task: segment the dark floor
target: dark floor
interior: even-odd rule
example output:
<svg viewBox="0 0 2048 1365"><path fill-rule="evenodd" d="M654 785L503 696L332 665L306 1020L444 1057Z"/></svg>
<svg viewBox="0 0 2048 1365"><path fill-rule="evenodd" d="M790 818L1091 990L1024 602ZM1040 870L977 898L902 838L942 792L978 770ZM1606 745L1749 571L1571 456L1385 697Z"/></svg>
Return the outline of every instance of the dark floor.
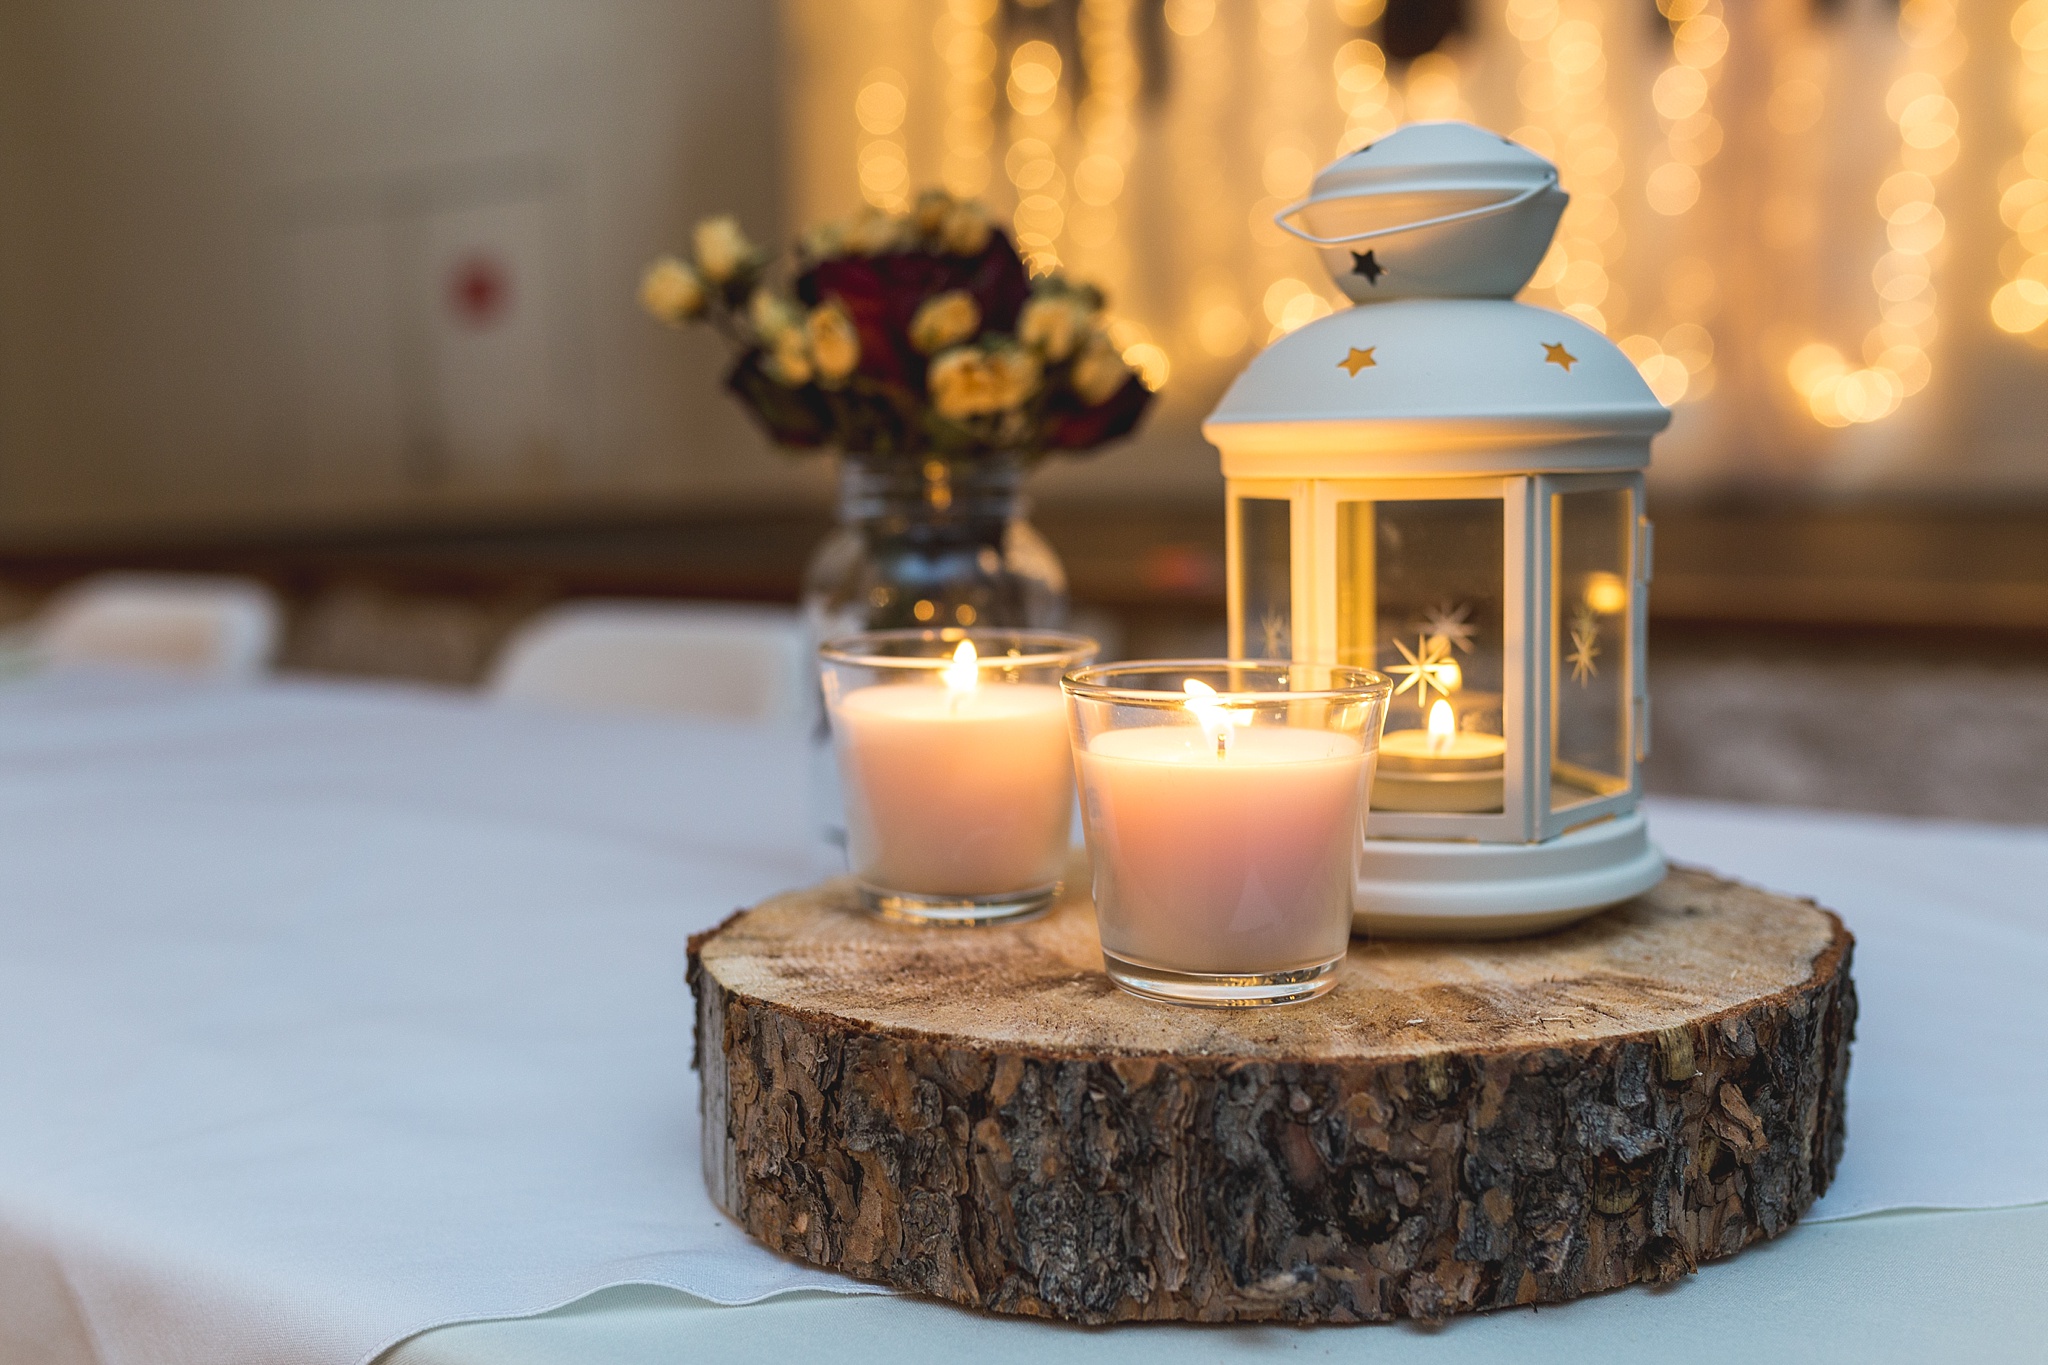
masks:
<svg viewBox="0 0 2048 1365"><path fill-rule="evenodd" d="M1973 640L1961 633L1882 635L1667 627L1661 634L1652 626L1650 671L1653 750L1644 775L1651 791L1757 802L2048 825L2048 642L2037 638Z"/></svg>

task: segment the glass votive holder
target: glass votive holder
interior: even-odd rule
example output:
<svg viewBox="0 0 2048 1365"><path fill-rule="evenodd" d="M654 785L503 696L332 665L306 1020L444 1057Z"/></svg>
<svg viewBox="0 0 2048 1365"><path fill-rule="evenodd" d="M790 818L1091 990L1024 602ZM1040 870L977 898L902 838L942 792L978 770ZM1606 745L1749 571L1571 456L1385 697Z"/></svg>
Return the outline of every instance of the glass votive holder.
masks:
<svg viewBox="0 0 2048 1365"><path fill-rule="evenodd" d="M1213 1006L1273 1005L1314 998L1330 989L1347 948L1374 761L1392 683L1380 674L1347 666L1191 660L1122 663L1077 669L1064 678L1105 970L1117 985L1137 995L1176 1003Z"/></svg>
<svg viewBox="0 0 2048 1365"><path fill-rule="evenodd" d="M876 631L832 640L820 648L822 680L846 808L848 860L864 907L885 917L931 925L988 925L1040 913L1056 900L1070 838L1074 774L1059 678L1093 657L1098 645L1087 637L1044 631L984 629Z"/></svg>

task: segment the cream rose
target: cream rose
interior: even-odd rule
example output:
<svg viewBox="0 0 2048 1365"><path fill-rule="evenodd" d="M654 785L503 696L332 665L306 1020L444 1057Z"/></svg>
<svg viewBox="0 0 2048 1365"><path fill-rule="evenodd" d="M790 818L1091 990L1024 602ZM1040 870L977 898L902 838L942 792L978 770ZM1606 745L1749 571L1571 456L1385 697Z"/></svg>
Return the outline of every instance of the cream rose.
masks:
<svg viewBox="0 0 2048 1365"><path fill-rule="evenodd" d="M844 226L836 222L826 222L807 230L800 239L800 252L806 259L814 261L826 259L840 255L844 250Z"/></svg>
<svg viewBox="0 0 2048 1365"><path fill-rule="evenodd" d="M853 254L866 255L881 254L897 250L904 244L907 224L905 220L878 209L869 208L854 217L842 230L842 239L845 250Z"/></svg>
<svg viewBox="0 0 2048 1365"><path fill-rule="evenodd" d="M701 312L707 302L702 280L694 269L671 256L663 256L654 261L644 273L640 283L639 300L644 310L661 321L675 325Z"/></svg>
<svg viewBox="0 0 2048 1365"><path fill-rule="evenodd" d="M700 222L694 230L693 243L698 268L706 278L716 283L722 283L732 278L754 258L756 249L743 232L735 219L729 216L718 216Z"/></svg>
<svg viewBox="0 0 2048 1365"><path fill-rule="evenodd" d="M1067 292L1048 292L1035 295L1025 306L1019 318L1018 336L1021 341L1035 348L1051 361L1062 361L1072 355L1094 320L1094 311L1083 297Z"/></svg>
<svg viewBox="0 0 2048 1365"><path fill-rule="evenodd" d="M1071 374L1071 383L1077 395L1090 407L1106 401L1124 386L1132 372L1111 340L1100 331L1090 334L1075 359Z"/></svg>
<svg viewBox="0 0 2048 1365"><path fill-rule="evenodd" d="M1003 407L996 374L983 352L974 347L962 347L939 356L930 370L929 382L935 406L942 415L953 418L966 418L1000 411Z"/></svg>
<svg viewBox="0 0 2048 1365"><path fill-rule="evenodd" d="M829 385L836 385L852 373L860 359L860 343L858 333L849 314L837 301L830 301L810 311L805 323L805 334L811 358L821 381Z"/></svg>
<svg viewBox="0 0 2048 1365"><path fill-rule="evenodd" d="M928 370L927 384L935 407L942 416L958 419L997 410L994 379L978 349L971 347L958 347L934 358Z"/></svg>
<svg viewBox="0 0 2048 1365"><path fill-rule="evenodd" d="M912 345L922 354L930 355L973 338L979 331L981 320L979 307L968 291L955 289L928 298L919 306L910 323L908 332Z"/></svg>
<svg viewBox="0 0 2048 1365"><path fill-rule="evenodd" d="M748 306L748 323L756 339L766 345L772 345L783 333L802 329L804 317L793 300L764 288L753 293Z"/></svg>
<svg viewBox="0 0 2048 1365"><path fill-rule="evenodd" d="M769 376L785 386L800 387L810 382L814 369L805 333L800 329L792 328L780 332L768 347L763 366Z"/></svg>
<svg viewBox="0 0 2048 1365"><path fill-rule="evenodd" d="M1036 356L1022 348L1006 347L991 351L962 345L935 357L927 376L935 408L945 417L960 419L998 413L1020 406L1037 391L1042 372Z"/></svg>
<svg viewBox="0 0 2048 1365"><path fill-rule="evenodd" d="M964 256L979 255L987 245L993 227L986 207L976 200L954 201L942 218L937 232L940 248L950 254Z"/></svg>
<svg viewBox="0 0 2048 1365"><path fill-rule="evenodd" d="M1037 393L1042 381L1042 365L1038 355L1025 348L1012 345L1001 347L990 354L989 362L996 375L996 383L1001 408L1008 409L1019 407Z"/></svg>

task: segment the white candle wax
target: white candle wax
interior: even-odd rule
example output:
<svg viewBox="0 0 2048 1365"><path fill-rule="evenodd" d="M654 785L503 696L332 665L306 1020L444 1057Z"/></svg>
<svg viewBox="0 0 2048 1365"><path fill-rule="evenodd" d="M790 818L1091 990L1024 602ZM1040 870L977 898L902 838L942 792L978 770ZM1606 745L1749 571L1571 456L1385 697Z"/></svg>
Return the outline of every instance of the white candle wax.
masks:
<svg viewBox="0 0 2048 1365"><path fill-rule="evenodd" d="M1091 834L1098 916L1105 950L1136 963L1177 972L1235 974L1292 970L1324 963L1344 952L1349 935L1365 793L1371 780L1372 756L1355 737L1323 731L1272 726L1232 727L1226 753L1219 759L1214 738L1194 725L1173 725L1104 731L1078 757Z"/></svg>
<svg viewBox="0 0 2048 1365"><path fill-rule="evenodd" d="M1072 796L1072 774L1064 701L1057 686L984 681L964 689L918 683L867 687L848 693L833 707L833 725L848 796L849 851L854 874L872 887L924 896L990 896L1042 887L1058 881L1068 843Z"/></svg>
<svg viewBox="0 0 2048 1365"><path fill-rule="evenodd" d="M1380 771L1371 796L1374 809L1397 811L1475 812L1501 809L1504 790L1505 739L1499 735L1458 730L1448 702L1439 699L1428 715L1428 729L1389 731L1382 737Z"/></svg>

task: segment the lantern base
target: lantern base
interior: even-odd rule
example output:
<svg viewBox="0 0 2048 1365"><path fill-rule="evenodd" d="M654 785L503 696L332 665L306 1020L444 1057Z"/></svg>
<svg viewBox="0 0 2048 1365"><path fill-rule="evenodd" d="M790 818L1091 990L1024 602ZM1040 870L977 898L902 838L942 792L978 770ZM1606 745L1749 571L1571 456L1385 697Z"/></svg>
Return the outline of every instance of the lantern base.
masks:
<svg viewBox="0 0 2048 1365"><path fill-rule="evenodd" d="M1651 889L1665 876L1664 858L1647 837L1647 819L1639 809L1535 844L1489 844L1463 841L1366 839L1357 891L1354 930L1367 935L1408 938L1492 938L1525 935L1560 927Z"/></svg>

